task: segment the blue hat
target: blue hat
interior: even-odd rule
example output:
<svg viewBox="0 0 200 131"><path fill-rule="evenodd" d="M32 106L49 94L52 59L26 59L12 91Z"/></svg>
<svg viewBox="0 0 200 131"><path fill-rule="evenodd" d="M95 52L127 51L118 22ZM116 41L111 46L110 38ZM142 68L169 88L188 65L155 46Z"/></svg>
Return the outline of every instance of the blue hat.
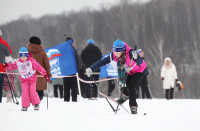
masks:
<svg viewBox="0 0 200 131"><path fill-rule="evenodd" d="M139 54L139 53L143 52L142 49L138 49L137 53Z"/></svg>
<svg viewBox="0 0 200 131"><path fill-rule="evenodd" d="M29 55L28 56L28 52L27 48L23 47L21 48L20 48L19 52L19 56L22 57L28 57Z"/></svg>
<svg viewBox="0 0 200 131"><path fill-rule="evenodd" d="M94 44L95 43L93 39L89 39L88 42L88 44Z"/></svg>
<svg viewBox="0 0 200 131"><path fill-rule="evenodd" d="M123 41L119 39L117 39L113 44L112 52L113 51L118 52L122 52L127 50L126 49L125 45Z"/></svg>

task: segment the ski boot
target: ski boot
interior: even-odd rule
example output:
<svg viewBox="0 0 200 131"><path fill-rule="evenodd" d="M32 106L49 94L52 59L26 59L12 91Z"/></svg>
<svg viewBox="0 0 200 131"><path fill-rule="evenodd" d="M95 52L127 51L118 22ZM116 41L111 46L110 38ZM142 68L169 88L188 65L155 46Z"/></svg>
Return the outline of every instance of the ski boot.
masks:
<svg viewBox="0 0 200 131"><path fill-rule="evenodd" d="M22 107L21 111L27 111L28 108L26 107Z"/></svg>
<svg viewBox="0 0 200 131"><path fill-rule="evenodd" d="M124 103L125 101L129 99L129 97L123 94L122 93L121 99L120 97L117 101L120 105Z"/></svg>
<svg viewBox="0 0 200 131"><path fill-rule="evenodd" d="M34 106L34 110L39 110L39 104L37 104Z"/></svg>
<svg viewBox="0 0 200 131"><path fill-rule="evenodd" d="M131 114L137 114L137 106L131 106Z"/></svg>

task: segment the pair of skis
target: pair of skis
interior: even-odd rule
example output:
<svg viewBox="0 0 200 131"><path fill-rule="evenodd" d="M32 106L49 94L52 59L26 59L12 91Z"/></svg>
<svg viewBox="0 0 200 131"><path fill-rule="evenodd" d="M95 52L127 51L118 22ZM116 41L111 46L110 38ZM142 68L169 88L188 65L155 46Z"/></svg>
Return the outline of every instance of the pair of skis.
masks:
<svg viewBox="0 0 200 131"><path fill-rule="evenodd" d="M115 113L116 114L119 109L114 109L113 107L108 100L108 99L117 104L119 103L114 99L106 95L100 91L98 89L98 93L102 96L105 97L111 107ZM119 106L125 110L128 114L132 114L121 104Z"/></svg>
<svg viewBox="0 0 200 131"><path fill-rule="evenodd" d="M106 98L107 99L108 99L117 104L119 103L114 99L106 95L99 91L98 93L102 96ZM132 114L121 104L118 105L125 110L128 114ZM111 107L115 113L120 109L114 109L111 105ZM146 115L146 113L142 113L141 115ZM109 104L110 104L110 103L109 102Z"/></svg>
<svg viewBox="0 0 200 131"><path fill-rule="evenodd" d="M115 111L115 115L119 109L118 108L119 106L123 108L128 114L132 114L121 104L120 104L114 99L108 96L103 93L102 92L99 86L95 80L91 75L90 78L90 79L94 81L94 82L97 87L97 88L99 95L103 96L106 100L112 109L114 113ZM110 100L115 103L117 104L117 108L115 109L112 105L109 100Z"/></svg>

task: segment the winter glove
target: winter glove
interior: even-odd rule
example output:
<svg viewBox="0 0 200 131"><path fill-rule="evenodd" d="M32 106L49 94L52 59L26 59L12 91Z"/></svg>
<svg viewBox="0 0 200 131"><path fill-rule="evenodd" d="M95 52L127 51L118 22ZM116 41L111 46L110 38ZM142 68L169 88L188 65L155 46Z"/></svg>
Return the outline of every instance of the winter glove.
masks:
<svg viewBox="0 0 200 131"><path fill-rule="evenodd" d="M12 63L13 61L12 57L10 56L5 56L5 62L8 63Z"/></svg>
<svg viewBox="0 0 200 131"><path fill-rule="evenodd" d="M47 81L48 82L50 82L50 77L46 74L44 77Z"/></svg>
<svg viewBox="0 0 200 131"><path fill-rule="evenodd" d="M86 71L87 77L90 77L92 74L92 69L91 68L87 68Z"/></svg>
<svg viewBox="0 0 200 131"><path fill-rule="evenodd" d="M164 77L161 77L161 80L164 80Z"/></svg>
<svg viewBox="0 0 200 131"><path fill-rule="evenodd" d="M137 51L132 51L132 55L134 59L137 59L138 57Z"/></svg>
<svg viewBox="0 0 200 131"><path fill-rule="evenodd" d="M9 65L7 63L3 63L3 67L5 68Z"/></svg>

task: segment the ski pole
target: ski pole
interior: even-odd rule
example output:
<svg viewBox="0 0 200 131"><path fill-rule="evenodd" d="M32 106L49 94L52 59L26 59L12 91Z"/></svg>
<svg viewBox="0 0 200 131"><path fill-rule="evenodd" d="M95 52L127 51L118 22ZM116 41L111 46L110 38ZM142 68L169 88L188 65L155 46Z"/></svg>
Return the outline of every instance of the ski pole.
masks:
<svg viewBox="0 0 200 131"><path fill-rule="evenodd" d="M98 92L102 92L99 86L95 80L91 75L90 77L94 82L98 89ZM115 111L116 113L116 111L112 105L106 97L104 97L112 109L114 113Z"/></svg>
<svg viewBox="0 0 200 131"><path fill-rule="evenodd" d="M48 108L48 81L47 83L47 110Z"/></svg>
<svg viewBox="0 0 200 131"><path fill-rule="evenodd" d="M16 96L13 89L12 85L11 85L9 77L6 69L5 68L6 72L6 75L8 79L9 86L12 98L14 103L18 105L19 103L16 98ZM15 98L15 99L14 100L14 98ZM15 103L15 101L16 101L16 102Z"/></svg>

